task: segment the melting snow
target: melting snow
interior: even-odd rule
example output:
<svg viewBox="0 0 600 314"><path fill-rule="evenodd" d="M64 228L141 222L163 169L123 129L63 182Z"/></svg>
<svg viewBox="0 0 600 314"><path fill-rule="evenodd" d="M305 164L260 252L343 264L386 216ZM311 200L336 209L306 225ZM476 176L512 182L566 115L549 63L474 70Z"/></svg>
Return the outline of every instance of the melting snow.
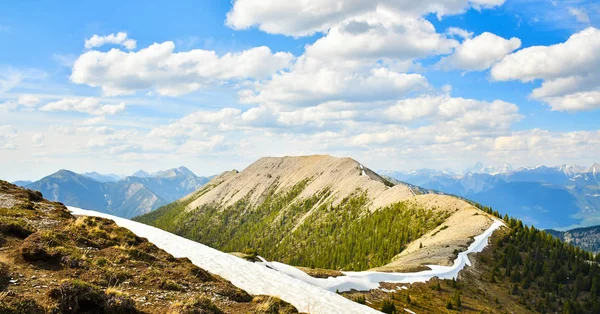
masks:
<svg viewBox="0 0 600 314"><path fill-rule="evenodd" d="M445 279L457 278L459 271L471 263L467 255L472 252L480 252L485 248L492 233L504 224L497 219L483 234L475 237L474 241L465 252L460 253L452 266L442 266L430 265L431 270L412 273L354 272L344 272L345 276L323 279L311 277L294 267L279 262L270 262L252 263L234 256L156 228L129 220L102 213L72 207L68 207L74 215L96 216L113 220L119 226L127 228L140 237L144 237L157 246L176 257L187 257L196 265L210 272L218 275L230 281L236 286L254 295L262 294L276 296L292 304L302 312L319 313L381 313L373 309L349 300L335 293L334 291L367 290L379 288L379 282L404 283L425 282L434 277Z"/></svg>
<svg viewBox="0 0 600 314"><path fill-rule="evenodd" d="M396 283L406 283L425 282L436 276L441 279L448 279L457 278L459 273L466 265L472 266L467 254L480 252L487 246L489 238L495 230L504 225L504 223L498 220L494 220L493 224L482 234L475 237L473 242L466 251L460 253L452 266L448 266L426 265L432 269L424 271L411 273L395 273L364 271L362 272L344 272L345 276L324 278L315 278L292 266L277 262L267 262L263 260L262 264L268 267L287 274L292 277L322 288L331 291L349 291L353 289L364 291L379 288L379 282Z"/></svg>

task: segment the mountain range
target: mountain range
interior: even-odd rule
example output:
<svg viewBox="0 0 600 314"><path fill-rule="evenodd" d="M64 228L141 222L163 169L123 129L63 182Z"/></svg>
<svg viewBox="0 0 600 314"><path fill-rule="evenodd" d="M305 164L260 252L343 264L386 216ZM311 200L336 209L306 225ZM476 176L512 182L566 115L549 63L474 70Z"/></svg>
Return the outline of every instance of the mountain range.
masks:
<svg viewBox="0 0 600 314"><path fill-rule="evenodd" d="M151 211L178 199L196 190L209 181L209 178L196 176L193 172L184 167L180 167L145 175L144 177L130 176L121 179L115 175L102 175L95 172L79 174L66 170L62 170L34 182L24 185L26 188L42 192L49 200L62 202L67 205L103 212L126 218L134 217Z"/></svg>
<svg viewBox="0 0 600 314"><path fill-rule="evenodd" d="M592 226L594 227L578 228L566 231L546 230L551 234L556 237L565 242L579 247L588 251L596 253L600 253L600 226Z"/></svg>
<svg viewBox="0 0 600 314"><path fill-rule="evenodd" d="M600 313L598 285L600 273L597 262L600 257L587 252L496 210L466 199L409 184L380 175L354 159L324 156L263 157L241 171L233 170L222 173L200 189L177 201L134 219L138 221L236 255L315 286L337 292L347 298L387 313L409 312L428 313L452 312L456 310L472 313L556 313ZM467 257L465 252L476 252Z"/></svg>
<svg viewBox="0 0 600 314"><path fill-rule="evenodd" d="M501 167L488 167L479 163L462 173L458 173L450 171L423 169L405 172L393 171L382 171L380 172L398 180L445 193L461 196L491 207L541 228L552 228L564 230L569 228L591 226L600 224L600 164L595 164L590 167L585 167L566 165L551 167L542 166L526 168L512 169L509 164Z"/></svg>

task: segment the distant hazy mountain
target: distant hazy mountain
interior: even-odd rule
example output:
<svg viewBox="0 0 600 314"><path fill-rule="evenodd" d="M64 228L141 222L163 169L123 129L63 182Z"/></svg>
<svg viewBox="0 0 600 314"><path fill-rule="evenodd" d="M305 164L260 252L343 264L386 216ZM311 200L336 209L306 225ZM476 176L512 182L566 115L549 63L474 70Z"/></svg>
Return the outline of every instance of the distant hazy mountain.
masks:
<svg viewBox="0 0 600 314"><path fill-rule="evenodd" d="M474 166L465 169L464 174L475 173L482 173L494 175L509 172L513 170L511 165L509 164L505 164L499 167L493 166L485 165L481 162L477 162Z"/></svg>
<svg viewBox="0 0 600 314"><path fill-rule="evenodd" d="M468 198L518 218L529 224L533 224L542 228L564 228L572 226L588 226L597 224L600 220L600 164L595 164L590 167L567 165L552 167L542 166L514 169L509 164L499 167L491 167L478 163L472 167L466 169L463 175L448 171L425 169L404 172L392 171L381 172L401 181L417 185L427 189L435 190Z"/></svg>
<svg viewBox="0 0 600 314"><path fill-rule="evenodd" d="M11 183L14 184L18 186L23 187L32 183L32 181L24 180L17 180L19 181L15 181Z"/></svg>
<svg viewBox="0 0 600 314"><path fill-rule="evenodd" d="M116 182L120 180L121 176L114 174L102 174L95 172L86 172L88 173L83 173L82 175L100 182Z"/></svg>
<svg viewBox="0 0 600 314"><path fill-rule="evenodd" d="M132 174L133 177L137 177L144 178L151 177L151 174L143 170L139 170Z"/></svg>
<svg viewBox="0 0 600 314"><path fill-rule="evenodd" d="M185 167L179 167L143 177L130 176L117 181L99 181L107 178L101 175L95 179L66 170L61 170L40 180L27 185L27 188L40 191L48 199L61 202L67 205L100 211L123 217L129 218L149 212L157 208L182 197L196 190L210 180L204 177L199 177Z"/></svg>
<svg viewBox="0 0 600 314"><path fill-rule="evenodd" d="M562 232L554 230L545 230L550 233L556 237L566 242L580 247L586 250L597 253L600 252L600 226L592 226L594 227L580 228L574 229Z"/></svg>

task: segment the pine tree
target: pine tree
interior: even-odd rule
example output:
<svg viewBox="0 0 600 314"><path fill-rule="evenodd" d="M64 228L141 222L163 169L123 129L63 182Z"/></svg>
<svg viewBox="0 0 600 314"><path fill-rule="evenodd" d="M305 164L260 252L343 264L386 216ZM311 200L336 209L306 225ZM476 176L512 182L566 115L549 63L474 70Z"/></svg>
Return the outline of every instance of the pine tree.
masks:
<svg viewBox="0 0 600 314"><path fill-rule="evenodd" d="M446 308L450 310L454 309L453 308L453 305L451 300L449 299L446 304Z"/></svg>
<svg viewBox="0 0 600 314"><path fill-rule="evenodd" d="M396 314L397 312L397 310L394 304L391 300L384 300L382 304L381 311L382 312L388 314Z"/></svg>

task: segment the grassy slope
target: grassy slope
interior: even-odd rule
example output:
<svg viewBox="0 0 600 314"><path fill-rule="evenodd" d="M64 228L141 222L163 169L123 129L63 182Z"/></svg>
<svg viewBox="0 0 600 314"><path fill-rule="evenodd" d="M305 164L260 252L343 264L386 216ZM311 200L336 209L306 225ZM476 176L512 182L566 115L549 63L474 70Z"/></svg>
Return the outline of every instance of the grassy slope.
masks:
<svg viewBox="0 0 600 314"><path fill-rule="evenodd" d="M293 313L296 309L272 297L253 297L224 280L195 266L188 259L176 259L147 241L106 219L86 217L74 218L62 204L43 200L40 194L0 181L0 313L66 313L89 312L124 313Z"/></svg>
<svg viewBox="0 0 600 314"><path fill-rule="evenodd" d="M275 194L273 189L266 195L263 202L252 209L244 199L225 209L215 205L202 206L196 210L185 212L185 208L192 198L167 205L149 214L136 218L137 221L149 224L228 252L252 249L265 258L278 260L292 265L333 269L356 270L364 270L386 264L408 244L430 230L440 225L447 216L436 214L407 202L397 203L373 213L368 212L368 199L365 193L359 190L335 206L326 201L331 192L324 190L309 198L300 200L296 198L305 188L307 180L284 192ZM299 224L301 220L315 204L319 206ZM204 193L211 187L207 187L197 193ZM401 232L389 232L397 229Z"/></svg>

